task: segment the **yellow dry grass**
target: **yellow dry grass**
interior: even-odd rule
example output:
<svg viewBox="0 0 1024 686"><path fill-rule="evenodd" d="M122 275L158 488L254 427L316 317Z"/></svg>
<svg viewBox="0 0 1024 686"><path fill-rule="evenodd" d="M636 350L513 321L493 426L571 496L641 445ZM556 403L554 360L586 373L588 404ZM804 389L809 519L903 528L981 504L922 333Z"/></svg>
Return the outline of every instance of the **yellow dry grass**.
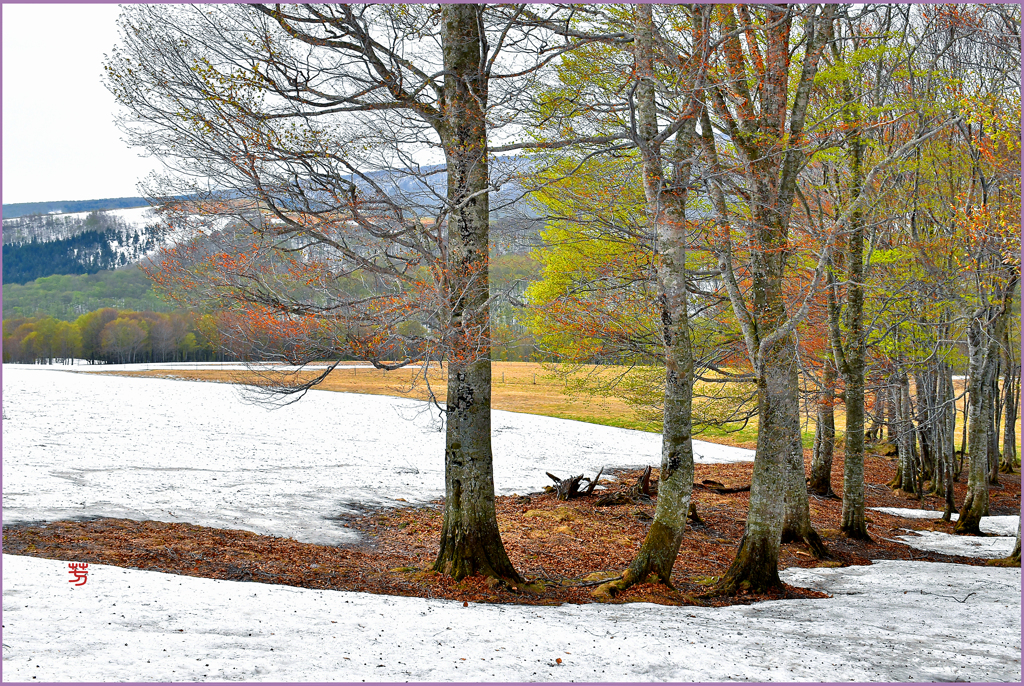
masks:
<svg viewBox="0 0 1024 686"><path fill-rule="evenodd" d="M619 397L565 393L565 382L549 366L540 363L496 361L492 363L492 408L648 431L660 431L660 423L637 419L633 407ZM345 362L346 368L335 369L316 389L327 391L395 396L427 400L431 390L439 399L444 399L446 391L444 367L434 362L425 378L421 368L404 368L392 371L379 370L364 362ZM236 369L156 370L134 372L110 372L117 375L170 378L200 381L243 384L258 381L254 372ZM720 443L752 448L756 445L757 421L755 416L744 428L730 430L708 429L702 437ZM577 368L577 374L592 374L604 380L633 373L625 367L591 365ZM801 421L805 446L809 448L815 431L814 407L808 407ZM312 378L316 371L308 371L297 374L263 373L264 379L292 380ZM837 444L841 447L841 435L846 426L841 404L836 409ZM958 403L956 443L959 448L963 409L962 400ZM963 381L955 382L957 394L961 393ZM1018 455L1020 451L1020 436L1018 436Z"/></svg>
<svg viewBox="0 0 1024 686"><path fill-rule="evenodd" d="M653 429L658 427L642 426L635 420L632 408L621 399L612 397L605 398L571 397L564 393L564 383L542 364L535 363L497 361L492 364L492 408L629 428ZM366 363L353 362L344 364L362 366L335 370L316 389L329 391L406 397L424 400L428 398L430 390L442 401L446 393L445 372L436 363L431 366L425 382L421 369L404 368L393 371L378 370ZM231 369L169 370L154 370L133 372L110 372L117 375L166 378L225 383L253 383L257 377L252 372ZM309 371L296 376L270 375L266 377L292 380L312 378L315 372Z"/></svg>

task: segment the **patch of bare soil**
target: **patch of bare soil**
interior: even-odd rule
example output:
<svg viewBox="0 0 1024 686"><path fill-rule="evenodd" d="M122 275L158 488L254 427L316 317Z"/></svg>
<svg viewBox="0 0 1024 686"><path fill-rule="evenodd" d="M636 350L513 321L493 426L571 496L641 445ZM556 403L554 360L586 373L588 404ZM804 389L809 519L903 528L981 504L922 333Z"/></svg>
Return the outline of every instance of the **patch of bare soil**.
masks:
<svg viewBox="0 0 1024 686"><path fill-rule="evenodd" d="M619 574L639 548L654 512L655 502L597 507L595 496L559 502L551 492L497 497L497 520L508 555L530 585L515 589L488 584L484 577L470 577L459 582L429 571L437 551L441 522L440 504L375 511L350 519L347 524L364 534L362 543L351 548L300 543L291 539L184 524L116 519L53 522L43 525L4 525L3 553L94 563L202 577L279 584L303 587L461 600L467 602L536 604L589 603L594 585ZM672 576L673 590L659 584L639 584L616 598L615 602L722 605L774 599L822 597L818 592L788 586L782 596L751 595L713 600L698 598L730 565L742 536L749 496L747 492L722 493L696 486L692 498L702 522L687 529ZM851 541L840 535L841 499L810 496L811 518L834 559L816 561L803 544L783 544L779 567L843 566L869 564L872 559L926 560L981 565L987 560L917 551L893 539L907 528L952 532L952 524L938 520L911 520L868 511L869 542ZM921 501L899 496L884 485L894 476L893 458L869 457L866 461L866 499L869 507L890 506L942 510L943 499L928 495ZM695 482L713 480L727 487L750 485L752 463L729 465L696 465ZM1001 475L1001 484L991 490L991 514L1017 514L1021 503L1019 475ZM841 493L843 464L837 455L832 488ZM640 476L640 471L619 471L619 484L630 485ZM965 483L956 486L956 503L963 502Z"/></svg>

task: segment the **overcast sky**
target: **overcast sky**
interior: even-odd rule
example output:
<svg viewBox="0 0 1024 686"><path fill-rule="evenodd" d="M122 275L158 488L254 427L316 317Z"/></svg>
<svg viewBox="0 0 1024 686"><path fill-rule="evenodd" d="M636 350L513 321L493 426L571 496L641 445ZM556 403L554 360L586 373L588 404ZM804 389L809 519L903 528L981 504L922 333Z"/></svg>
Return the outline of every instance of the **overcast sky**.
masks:
<svg viewBox="0 0 1024 686"><path fill-rule="evenodd" d="M154 168L154 162L123 144L113 122L115 103L101 82L103 53L109 53L117 40L116 19L120 10L117 5L3 4L2 9L2 114L3 120L2 203L92 199L138 195L135 182Z"/></svg>

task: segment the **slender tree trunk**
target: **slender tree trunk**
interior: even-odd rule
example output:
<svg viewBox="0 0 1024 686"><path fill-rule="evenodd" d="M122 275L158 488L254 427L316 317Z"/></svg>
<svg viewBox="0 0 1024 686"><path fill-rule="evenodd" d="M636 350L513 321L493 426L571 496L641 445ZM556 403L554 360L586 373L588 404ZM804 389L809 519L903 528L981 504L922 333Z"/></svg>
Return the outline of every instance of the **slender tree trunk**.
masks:
<svg viewBox="0 0 1024 686"><path fill-rule="evenodd" d="M677 178L669 189L663 182L663 163L659 147L654 141L658 133L654 78L653 17L651 5L636 5L637 18L634 39L635 60L639 82L637 86L637 107L644 186L648 209L657 237L657 275L666 371L660 476L654 519L637 555L619 580L600 586L593 595L603 600L654 574L663 585L671 587L671 574L685 530L694 474L691 410L692 406L693 360L688 319L686 283L687 228L685 214L686 190L689 181L691 156L695 143L698 101L694 97L686 114L687 119L677 133L677 156L681 162Z"/></svg>
<svg viewBox="0 0 1024 686"><path fill-rule="evenodd" d="M870 427L865 434L865 442L876 443L881 439L881 431L885 421L885 404L882 399L882 394L877 388L874 392L874 401L871 414L870 413L871 423Z"/></svg>
<svg viewBox="0 0 1024 686"><path fill-rule="evenodd" d="M964 401L962 429L960 449L959 451L961 458L960 467L962 467L963 460L967 453L967 442L969 422L970 392L970 385L968 384ZM959 478L960 469L959 466L955 478Z"/></svg>
<svg viewBox="0 0 1024 686"><path fill-rule="evenodd" d="M997 362L996 369L992 376L989 392L991 397L990 426L988 432L989 443L988 447L989 481L990 486L997 486L999 482L999 472L1000 456L999 449L1000 445L999 436L1002 417L1002 396L999 386L999 378L1002 371L1002 355L997 352Z"/></svg>
<svg viewBox="0 0 1024 686"><path fill-rule="evenodd" d="M864 247L865 233L861 213L857 212L851 219L851 231L847 243L847 275L848 279L846 312L847 336L848 343L843 349L842 368L845 390L846 424L844 451L843 505L841 531L847 537L860 540L870 540L866 529L864 471L864 404L866 335L863 322L864 283ZM863 156L864 144L860 136L859 124L853 136L850 159L853 182L851 194L858 195L863 184Z"/></svg>
<svg viewBox="0 0 1024 686"><path fill-rule="evenodd" d="M799 414L797 420L797 431L786 458L787 467L786 472L785 516L781 542L804 542L816 559L829 558L829 553L811 523L808 493L803 455L802 436L799 429Z"/></svg>
<svg viewBox="0 0 1024 686"><path fill-rule="evenodd" d="M835 415L834 411L835 395L835 384L837 376L833 362L830 358L826 358L823 370L822 389L817 398L815 441L812 455L811 474L807 491L822 496L834 495L831 485L831 477L835 440Z"/></svg>
<svg viewBox="0 0 1024 686"><path fill-rule="evenodd" d="M954 530L958 534L981 534L979 527L981 517L988 515L989 503L989 433L992 429L992 404L991 381L996 372L999 341L1003 338L1009 295L999 307L987 307L974 313L968 326L968 346L970 354L970 399L969 408L970 436L968 445L970 468L968 479L968 491Z"/></svg>
<svg viewBox="0 0 1024 686"><path fill-rule="evenodd" d="M445 466L446 496L439 551L433 569L459 579L478 573L515 582L521 581L502 544L496 520L491 443L491 389L488 267L489 225L487 137L484 109L488 87L481 67L482 36L478 5L441 5L442 40L445 68L445 116L443 142L446 154L449 204L448 227L449 256L448 273L453 331L449 353Z"/></svg>
<svg viewBox="0 0 1024 686"><path fill-rule="evenodd" d="M956 456L955 435L957 410L956 405L956 391L954 385L952 366L943 364L945 394L944 398L945 420L945 436L944 451L947 462L946 485L946 495L947 509L955 513L957 510L954 504L954 492L953 487L956 477L956 468L955 464Z"/></svg>
<svg viewBox="0 0 1024 686"><path fill-rule="evenodd" d="M1016 440L1016 429L1019 405L1020 367L1014 360L1009 348L1009 335L1008 330L1004 342L1007 357L1007 361L1003 392L1004 396L1004 415L1003 446L1000 470L1006 473L1012 474L1017 461Z"/></svg>
<svg viewBox="0 0 1024 686"><path fill-rule="evenodd" d="M846 408L847 422L844 451L844 478L842 520L840 531L849 538L860 540L870 540L866 526L864 472L864 399L863 370L858 375L854 369L854 374L862 383L846 383Z"/></svg>
<svg viewBox="0 0 1024 686"><path fill-rule="evenodd" d="M916 491L916 465L914 457L914 432L913 421L911 417L911 405L909 387L909 380L905 371L900 367L897 374L895 391L897 443L899 457L898 480L896 484L897 489L909 495L914 495Z"/></svg>
<svg viewBox="0 0 1024 686"><path fill-rule="evenodd" d="M920 447L920 455L918 475L918 482L923 483L924 479L934 473L934 462L931 430L933 379L929 371L916 370L914 374L915 386L915 392L914 396L916 420L915 435ZM924 487L919 487L918 492L922 491Z"/></svg>

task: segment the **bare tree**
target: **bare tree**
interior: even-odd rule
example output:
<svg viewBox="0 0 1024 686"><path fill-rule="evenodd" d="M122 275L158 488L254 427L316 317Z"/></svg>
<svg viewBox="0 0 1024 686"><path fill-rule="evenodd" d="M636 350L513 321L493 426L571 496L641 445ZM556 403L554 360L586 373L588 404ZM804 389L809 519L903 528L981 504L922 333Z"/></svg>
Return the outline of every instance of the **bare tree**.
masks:
<svg viewBox="0 0 1024 686"><path fill-rule="evenodd" d="M288 384L272 378L267 388L278 393L300 393L325 379L342 353L366 356L383 369L436 359L447 362L447 398L440 406L446 419L446 496L443 529L435 569L459 578L476 572L520 582L502 544L495 519L490 424L490 353L488 265L488 223L503 176L497 170L489 140L500 125L511 120L536 68L557 53L516 28L521 10L515 6L453 5L256 5L248 6L128 6L121 17L123 44L107 62L108 86L128 112L122 120L131 141L163 159L174 171L149 187L149 195L164 199L169 217L179 228L201 218L195 237L167 254L157 276L171 292L219 306L227 313L221 335L256 356L268 331L291 340L284 357L299 365L318 359L336 360L323 374L297 376ZM404 323L417 321L428 336L403 336ZM396 350L412 351L392 364L382 361Z"/></svg>

